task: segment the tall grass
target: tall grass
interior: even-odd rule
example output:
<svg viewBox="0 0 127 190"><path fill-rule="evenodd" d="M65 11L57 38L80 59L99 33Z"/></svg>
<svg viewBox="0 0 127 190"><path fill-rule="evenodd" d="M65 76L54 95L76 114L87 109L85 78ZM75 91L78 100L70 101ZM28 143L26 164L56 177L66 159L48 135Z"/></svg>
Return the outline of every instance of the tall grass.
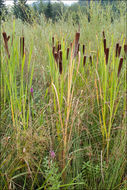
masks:
<svg viewBox="0 0 127 190"><path fill-rule="evenodd" d="M10 19L2 25L2 33L6 34L6 41L2 35L1 56L1 136L1 154L0 163L1 189L88 189L126 189L126 153L125 149L126 145L126 79L126 41L124 21L125 15L123 3L117 5L119 16L113 14L111 4L104 7L99 4L92 2L89 7L86 6L86 11L83 15L82 9L79 9L79 26L73 20L73 16L70 12L69 18L65 15L55 23L48 21L41 15L39 24L35 22L31 25L24 24L19 20L15 20ZM119 50L116 57L116 44L119 44ZM90 23L88 20L88 11L90 15ZM105 32L102 36L103 29Z"/></svg>

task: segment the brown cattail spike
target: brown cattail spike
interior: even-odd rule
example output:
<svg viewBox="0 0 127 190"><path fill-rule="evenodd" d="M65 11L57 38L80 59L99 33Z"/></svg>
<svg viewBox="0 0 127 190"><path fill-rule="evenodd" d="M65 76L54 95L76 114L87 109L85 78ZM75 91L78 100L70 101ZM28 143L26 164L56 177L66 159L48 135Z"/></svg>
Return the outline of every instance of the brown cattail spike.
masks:
<svg viewBox="0 0 127 190"><path fill-rule="evenodd" d="M59 71L61 75L62 73L62 51L60 51L59 64Z"/></svg>
<svg viewBox="0 0 127 190"><path fill-rule="evenodd" d="M54 56L55 60L58 66L58 53L56 52L55 51Z"/></svg>
<svg viewBox="0 0 127 190"><path fill-rule="evenodd" d="M8 46L8 41L10 37L9 35L8 38L6 32L3 32L4 43L5 45L5 49L9 58L10 58L10 56Z"/></svg>
<svg viewBox="0 0 127 190"><path fill-rule="evenodd" d="M80 45L80 44L78 44L78 51L79 53Z"/></svg>
<svg viewBox="0 0 127 190"><path fill-rule="evenodd" d="M103 30L103 40L105 37L105 32Z"/></svg>
<svg viewBox="0 0 127 190"><path fill-rule="evenodd" d="M75 44L74 57L77 55L78 48L78 44L80 36L80 33L78 31L75 36Z"/></svg>
<svg viewBox="0 0 127 190"><path fill-rule="evenodd" d="M69 53L69 48L67 48L67 59L68 61Z"/></svg>
<svg viewBox="0 0 127 190"><path fill-rule="evenodd" d="M104 53L106 53L106 39L105 37L103 41L104 43Z"/></svg>
<svg viewBox="0 0 127 190"><path fill-rule="evenodd" d="M120 58L119 66L118 71L118 78L122 67L123 62L123 58Z"/></svg>
<svg viewBox="0 0 127 190"><path fill-rule="evenodd" d="M89 60L90 58L90 62L92 65L92 56L90 54Z"/></svg>
<svg viewBox="0 0 127 190"><path fill-rule="evenodd" d="M86 60L86 56L84 56L83 61L83 65L85 68Z"/></svg>
<svg viewBox="0 0 127 190"><path fill-rule="evenodd" d="M85 53L85 45L83 43L83 56Z"/></svg>
<svg viewBox="0 0 127 190"><path fill-rule="evenodd" d="M108 64L109 52L109 48L106 48L106 54L105 52L106 56L106 64Z"/></svg>
<svg viewBox="0 0 127 190"><path fill-rule="evenodd" d="M116 46L116 58L118 55L119 43L117 43Z"/></svg>
<svg viewBox="0 0 127 190"><path fill-rule="evenodd" d="M127 57L127 44L125 44L124 47L124 51Z"/></svg>
<svg viewBox="0 0 127 190"><path fill-rule="evenodd" d="M55 51L55 46L53 46L52 51L54 57Z"/></svg>
<svg viewBox="0 0 127 190"><path fill-rule="evenodd" d="M54 46L54 37L52 37L52 46Z"/></svg>
<svg viewBox="0 0 127 190"><path fill-rule="evenodd" d="M119 46L118 51L118 56L120 57L121 50L121 46Z"/></svg>
<svg viewBox="0 0 127 190"><path fill-rule="evenodd" d="M25 53L24 48L24 37L20 37L20 53L21 57L23 57Z"/></svg>
<svg viewBox="0 0 127 190"><path fill-rule="evenodd" d="M61 44L58 43L58 51L62 50L61 49Z"/></svg>

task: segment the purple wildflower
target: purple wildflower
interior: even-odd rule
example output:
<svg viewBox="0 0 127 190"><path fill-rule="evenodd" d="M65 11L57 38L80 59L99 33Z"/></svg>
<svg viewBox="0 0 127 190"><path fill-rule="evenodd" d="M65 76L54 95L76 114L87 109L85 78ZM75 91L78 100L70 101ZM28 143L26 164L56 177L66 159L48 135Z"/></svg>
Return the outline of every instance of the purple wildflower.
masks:
<svg viewBox="0 0 127 190"><path fill-rule="evenodd" d="M50 151L50 155L53 160L55 157L55 152L54 151Z"/></svg>
<svg viewBox="0 0 127 190"><path fill-rule="evenodd" d="M31 88L30 90L32 97L33 95L33 88Z"/></svg>

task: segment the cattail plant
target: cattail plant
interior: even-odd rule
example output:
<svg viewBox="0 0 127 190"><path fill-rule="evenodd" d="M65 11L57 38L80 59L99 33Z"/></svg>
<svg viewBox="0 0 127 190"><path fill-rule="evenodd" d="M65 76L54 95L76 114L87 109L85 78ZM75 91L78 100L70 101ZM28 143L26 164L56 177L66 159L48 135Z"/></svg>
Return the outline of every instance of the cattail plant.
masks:
<svg viewBox="0 0 127 190"><path fill-rule="evenodd" d="M92 64L92 56L90 55L89 59L91 64Z"/></svg>
<svg viewBox="0 0 127 190"><path fill-rule="evenodd" d="M54 35L52 38L52 46L54 46Z"/></svg>
<svg viewBox="0 0 127 190"><path fill-rule="evenodd" d="M106 64L108 64L109 52L109 48L106 48L105 54L106 58Z"/></svg>
<svg viewBox="0 0 127 190"><path fill-rule="evenodd" d="M58 66L58 53L56 52L55 51L54 56L55 60Z"/></svg>
<svg viewBox="0 0 127 190"><path fill-rule="evenodd" d="M86 60L86 56L84 56L83 61L83 65L85 68Z"/></svg>
<svg viewBox="0 0 127 190"><path fill-rule="evenodd" d="M124 51L127 57L127 44L125 44L124 47Z"/></svg>
<svg viewBox="0 0 127 190"><path fill-rule="evenodd" d="M80 45L80 44L78 44L78 51L79 53Z"/></svg>
<svg viewBox="0 0 127 190"><path fill-rule="evenodd" d="M74 57L76 57L78 49L78 44L80 36L80 33L78 31L75 36L75 46L74 53Z"/></svg>
<svg viewBox="0 0 127 190"><path fill-rule="evenodd" d="M106 53L106 39L105 37L103 41L104 45L104 53Z"/></svg>
<svg viewBox="0 0 127 190"><path fill-rule="evenodd" d="M116 46L116 58L118 55L119 43L117 43Z"/></svg>
<svg viewBox="0 0 127 190"><path fill-rule="evenodd" d="M52 49L53 56L56 56L54 55L55 53L55 49L56 49L54 45Z"/></svg>
<svg viewBox="0 0 127 190"><path fill-rule="evenodd" d="M10 38L10 36L7 37L7 36L6 32L3 32L4 43L6 52L7 52L8 58L10 58L10 56L8 46L8 42Z"/></svg>
<svg viewBox="0 0 127 190"><path fill-rule="evenodd" d="M119 46L118 49L118 57L120 57L121 50L121 46Z"/></svg>
<svg viewBox="0 0 127 190"><path fill-rule="evenodd" d="M83 43L83 56L85 53L85 45Z"/></svg>
<svg viewBox="0 0 127 190"><path fill-rule="evenodd" d="M20 37L20 54L22 58L23 58L23 57L25 53L24 38L25 37Z"/></svg>
<svg viewBox="0 0 127 190"><path fill-rule="evenodd" d="M59 54L59 71L61 75L62 73L62 51L60 49Z"/></svg>
<svg viewBox="0 0 127 190"><path fill-rule="evenodd" d="M122 67L123 62L123 58L120 58L119 66L118 71L118 78Z"/></svg>
<svg viewBox="0 0 127 190"><path fill-rule="evenodd" d="M103 30L102 35L103 33L103 40L105 37L105 32Z"/></svg>
<svg viewBox="0 0 127 190"><path fill-rule="evenodd" d="M67 48L67 59L68 61L69 53L69 48Z"/></svg>

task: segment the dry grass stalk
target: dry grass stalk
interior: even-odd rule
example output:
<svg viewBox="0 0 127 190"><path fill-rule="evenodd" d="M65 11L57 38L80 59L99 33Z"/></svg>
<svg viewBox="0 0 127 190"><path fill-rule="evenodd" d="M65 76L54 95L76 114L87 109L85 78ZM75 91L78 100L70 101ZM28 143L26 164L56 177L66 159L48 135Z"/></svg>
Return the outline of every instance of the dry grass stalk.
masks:
<svg viewBox="0 0 127 190"><path fill-rule="evenodd" d="M20 55L23 57L25 53L24 38L25 37L20 37Z"/></svg>
<svg viewBox="0 0 127 190"><path fill-rule="evenodd" d="M68 61L69 53L69 48L67 48L67 59Z"/></svg>
<svg viewBox="0 0 127 190"><path fill-rule="evenodd" d="M75 36L75 44L74 57L76 57L78 50L78 44L80 36L80 33L78 31Z"/></svg>
<svg viewBox="0 0 127 190"><path fill-rule="evenodd" d="M83 56L85 53L85 45L83 43Z"/></svg>
<svg viewBox="0 0 127 190"><path fill-rule="evenodd" d="M6 32L3 32L3 35L5 47L6 53L7 51L8 58L10 58L10 56L8 46L8 41L10 38L10 36L7 37L7 36Z"/></svg>
<svg viewBox="0 0 127 190"><path fill-rule="evenodd" d="M120 58L119 66L118 71L118 78L122 67L123 62L123 58Z"/></svg>
<svg viewBox="0 0 127 190"><path fill-rule="evenodd" d="M106 48L106 54L105 52L106 56L106 64L108 64L109 52L109 48Z"/></svg>

